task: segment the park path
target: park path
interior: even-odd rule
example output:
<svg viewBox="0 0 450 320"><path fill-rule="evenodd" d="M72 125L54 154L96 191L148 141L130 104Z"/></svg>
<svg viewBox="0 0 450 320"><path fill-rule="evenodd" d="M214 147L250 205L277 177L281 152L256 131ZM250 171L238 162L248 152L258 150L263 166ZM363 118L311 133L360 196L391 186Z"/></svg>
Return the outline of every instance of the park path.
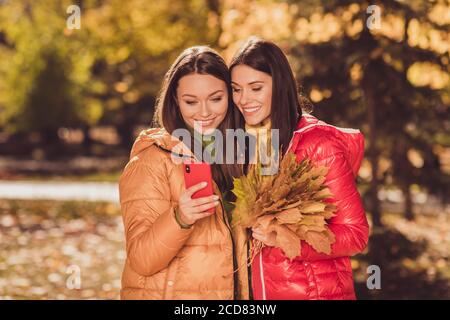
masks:
<svg viewBox="0 0 450 320"><path fill-rule="evenodd" d="M5 199L37 199L60 200L102 201L119 203L118 183L102 182L57 182L53 181L49 182L21 181L0 181L0 198Z"/></svg>

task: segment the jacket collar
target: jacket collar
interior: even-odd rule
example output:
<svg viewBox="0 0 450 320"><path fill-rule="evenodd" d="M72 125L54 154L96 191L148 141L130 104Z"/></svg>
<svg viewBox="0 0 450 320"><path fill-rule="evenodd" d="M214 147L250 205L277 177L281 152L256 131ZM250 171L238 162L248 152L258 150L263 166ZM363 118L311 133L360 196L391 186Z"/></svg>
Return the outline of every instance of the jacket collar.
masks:
<svg viewBox="0 0 450 320"><path fill-rule="evenodd" d="M189 159L195 159L194 155L191 151L183 142L169 134L164 128L152 128L141 131L133 145L130 154L130 158L132 158L148 148L155 145L164 150L173 154L174 156Z"/></svg>
<svg viewBox="0 0 450 320"><path fill-rule="evenodd" d="M343 141L341 145L355 176L360 168L364 155L364 137L360 130L351 128L344 128L331 125L307 113L304 112L297 126L297 130L295 131L290 145L289 150L295 150L298 143L306 143L306 141L301 141L302 136L307 132L316 128L320 128L324 134L330 134L336 137L338 140Z"/></svg>

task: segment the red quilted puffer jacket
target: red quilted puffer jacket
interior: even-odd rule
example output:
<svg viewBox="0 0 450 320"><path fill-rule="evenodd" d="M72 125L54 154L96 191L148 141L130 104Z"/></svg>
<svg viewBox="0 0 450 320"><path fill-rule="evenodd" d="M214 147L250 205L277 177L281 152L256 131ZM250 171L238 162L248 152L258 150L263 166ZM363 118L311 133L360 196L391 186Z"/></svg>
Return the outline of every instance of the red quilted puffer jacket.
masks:
<svg viewBox="0 0 450 320"><path fill-rule="evenodd" d="M254 299L267 299L271 300L284 299L355 299L352 271L350 257L363 251L368 241L369 229L362 201L355 184L355 179L364 155L364 138L359 130L335 127L327 124L310 115L303 115L291 142L290 152L295 152L298 160L308 156L316 165L324 165L330 168L325 183L333 194L335 198L327 200L337 205L336 216L329 220L329 228L335 235L336 240L332 247L332 253L328 255L316 252L313 248L303 241L301 245L301 255L291 261L285 257L280 249L273 247L265 247L260 255L255 258L252 267L252 286Z"/></svg>

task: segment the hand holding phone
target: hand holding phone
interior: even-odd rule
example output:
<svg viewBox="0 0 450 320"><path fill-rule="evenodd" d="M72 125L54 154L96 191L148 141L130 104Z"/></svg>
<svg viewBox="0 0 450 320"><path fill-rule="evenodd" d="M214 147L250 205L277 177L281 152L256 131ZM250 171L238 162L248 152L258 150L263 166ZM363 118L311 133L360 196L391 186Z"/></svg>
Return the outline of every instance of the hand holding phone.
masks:
<svg viewBox="0 0 450 320"><path fill-rule="evenodd" d="M195 223L198 220L215 213L215 208L219 203L219 197L213 193L212 179L210 165L206 163L185 163L183 166L186 190L180 195L179 206L180 216L184 223L191 224Z"/></svg>
<svg viewBox="0 0 450 320"><path fill-rule="evenodd" d="M192 197L194 199L210 196L214 194L213 190L213 186L211 170L210 164L201 162L187 162L183 164L185 182L185 186L187 189L193 186L202 182L206 182L208 184L203 188L195 192Z"/></svg>

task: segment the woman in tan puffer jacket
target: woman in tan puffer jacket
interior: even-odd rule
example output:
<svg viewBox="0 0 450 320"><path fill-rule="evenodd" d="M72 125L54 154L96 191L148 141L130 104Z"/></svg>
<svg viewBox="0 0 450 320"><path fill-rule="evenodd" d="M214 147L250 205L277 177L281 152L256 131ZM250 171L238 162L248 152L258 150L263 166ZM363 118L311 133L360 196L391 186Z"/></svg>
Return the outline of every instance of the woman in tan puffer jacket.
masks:
<svg viewBox="0 0 450 320"><path fill-rule="evenodd" d="M194 127L205 134L216 128L223 132L227 128L233 128L239 116L232 104L229 74L226 64L218 54L206 47L194 47L183 51L166 75L161 95L158 101L157 116L161 128L150 129L142 131L133 146L129 160L120 179L120 201L125 231L127 256L122 276L121 299L234 299L237 294L237 273L233 273L239 263L235 258L231 230L221 194L232 188L232 175L239 175L239 167L232 165L222 165L212 164L215 196L191 200L192 194L203 187L198 185L185 190L182 165L174 161L174 156L198 160L188 146L170 134L177 129L184 128L192 132ZM206 212L210 207L216 207L213 214Z"/></svg>

